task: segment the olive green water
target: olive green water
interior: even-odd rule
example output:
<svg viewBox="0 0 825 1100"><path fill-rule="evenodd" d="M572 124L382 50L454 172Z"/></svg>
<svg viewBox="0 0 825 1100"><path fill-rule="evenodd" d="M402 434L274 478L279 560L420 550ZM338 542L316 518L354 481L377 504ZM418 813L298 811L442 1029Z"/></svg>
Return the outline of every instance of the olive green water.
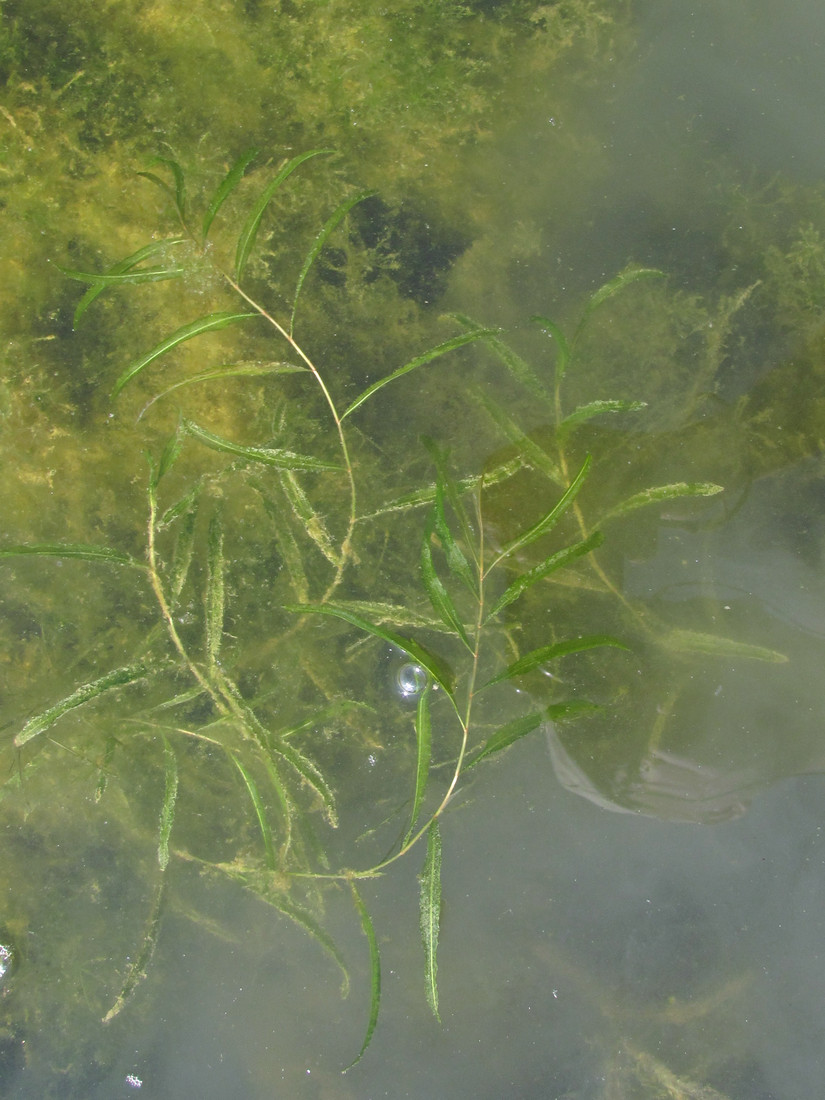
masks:
<svg viewBox="0 0 825 1100"><path fill-rule="evenodd" d="M345 4L31 4L0 6L3 366L0 396L2 549L38 546L49 552L0 557L2 858L0 1092L13 1097L480 1097L790 1099L817 1095L822 1074L823 907L821 678L825 600L822 564L825 242L819 6L798 0L780 22L767 2L681 3ZM448 505L444 513L464 550L494 556L550 508L591 454L582 493L554 530L512 554L485 587L487 610L519 575L598 529L604 544L526 588L482 634L478 683L539 647L593 635L619 641L546 661L473 697L469 754L520 714L543 714L530 734L465 775L443 815L437 1023L428 1004L418 902L425 838L378 877L357 880L381 950L381 1013L364 1058L351 1069L370 1019L370 953L343 872L370 869L400 847L415 786L419 696L398 690L409 656L341 619L284 609L325 599L393 607L379 623L448 663L463 701L473 661L426 594L422 541L469 629L475 602L448 564L443 533L424 538L435 482L434 449L453 479L469 479L466 531ZM373 191L334 227L302 286L293 332L341 411L372 383L472 326L499 326L502 344L474 338L382 388L343 421L358 517L351 530L351 481L339 471L293 473L215 447L213 437L343 463L330 408L298 355L261 319L202 334L149 364L111 397L122 372L171 332L212 312L246 308L222 278L253 203L290 157L329 149L298 167L268 206L244 271L243 289L287 327L296 280L324 222L345 199ZM226 170L251 146L260 149L212 225L207 249L189 241L150 261L187 269L178 279L107 287L72 326L85 287L59 270L102 272L151 241L181 235L169 160L186 172L186 223L197 227ZM420 823L443 799L462 739L444 680L432 694L432 766ZM166 623L151 576L177 592ZM627 404L568 422L563 418L600 400ZM572 352L556 401L561 333ZM105 685L112 670L139 666L127 686ZM627 281L597 303L591 296L622 271Z"/></svg>

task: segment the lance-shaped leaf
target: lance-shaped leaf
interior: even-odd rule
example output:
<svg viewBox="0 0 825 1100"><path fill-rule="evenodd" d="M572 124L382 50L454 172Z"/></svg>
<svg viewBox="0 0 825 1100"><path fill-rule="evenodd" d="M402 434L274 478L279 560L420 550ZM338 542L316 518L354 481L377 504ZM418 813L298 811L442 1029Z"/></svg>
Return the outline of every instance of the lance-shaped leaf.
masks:
<svg viewBox="0 0 825 1100"><path fill-rule="evenodd" d="M321 614L337 617L366 632L394 645L427 671L436 683L452 698L454 687L454 675L446 662L415 641L371 622L352 612L348 606L330 601L324 604L312 604L284 605L286 610L296 613Z"/></svg>
<svg viewBox="0 0 825 1100"><path fill-rule="evenodd" d="M376 193L369 191L360 193L345 200L333 213L319 232L305 260L298 278L294 294L289 326L289 333L293 332L298 300L303 286L312 265L324 247L329 237L353 207Z"/></svg>
<svg viewBox="0 0 825 1100"><path fill-rule="evenodd" d="M184 419L181 426L185 432L209 448L240 458L270 466L291 470L327 470L340 471L343 467L311 456L303 455L282 449L243 445L216 435L190 420Z"/></svg>
<svg viewBox="0 0 825 1100"><path fill-rule="evenodd" d="M420 926L425 956L425 984L427 1001L436 1019L440 1021L438 1009L437 968L437 954L442 896L441 887L441 866L442 848L438 821L434 820L428 829L426 858L420 877L419 903L420 911Z"/></svg>
<svg viewBox="0 0 825 1100"><path fill-rule="evenodd" d="M497 356L512 376L542 402L550 402L551 394L547 386L542 385L531 366L508 345L501 339L499 329L490 334L490 330L484 330L488 333L484 338L484 342ZM458 323L472 331L481 331L481 326L466 315L457 313L451 315Z"/></svg>
<svg viewBox="0 0 825 1100"><path fill-rule="evenodd" d="M731 659L750 659L773 663L785 663L789 660L786 655L778 651L716 635L688 630L676 629L665 634L661 640L667 648L680 652L694 653Z"/></svg>
<svg viewBox="0 0 825 1100"><path fill-rule="evenodd" d="M366 400L383 387L413 370L428 363L441 356L477 340L498 330L486 329L465 333L442 343L410 361L395 371L374 383L361 393L344 411L341 416L342 420L362 405Z"/></svg>
<svg viewBox="0 0 825 1100"><path fill-rule="evenodd" d="M434 498L435 518L435 530L441 542L450 571L464 582L477 599L478 593L475 574L453 536L446 518L445 496L448 501L459 524L461 535L467 547L472 548L474 544L474 534L461 496L467 492L467 483L458 481L452 477L447 467L447 454L439 448L433 439L422 435L422 442L431 456L436 467L437 475Z"/></svg>
<svg viewBox="0 0 825 1100"><path fill-rule="evenodd" d="M0 558L27 555L35 555L65 559L75 559L129 566L145 570L145 564L125 554L108 547L74 543L34 543L30 544L16 544L0 547Z"/></svg>
<svg viewBox="0 0 825 1100"><path fill-rule="evenodd" d="M371 917L352 879L349 883L355 907L360 918L362 929L368 941L370 960L370 972L371 982L369 1018L362 1046L355 1059L345 1068L344 1072L350 1069L360 1061L370 1042L376 1026L380 1007L381 983L381 975L380 956L377 939Z"/></svg>
<svg viewBox="0 0 825 1100"><path fill-rule="evenodd" d="M276 861L270 826L268 820L264 804L254 780L246 767L234 753L229 752L230 757L235 764L242 777L256 813L264 845L266 862L267 867L273 872L276 868Z"/></svg>
<svg viewBox="0 0 825 1100"><path fill-rule="evenodd" d="M186 195L185 176L179 162L171 158L156 156L149 161L148 167L159 165L168 168L172 175L174 182L174 189L170 188L166 182L155 174L150 172L139 172L138 175L153 182L169 195L175 206L181 222L186 221Z"/></svg>
<svg viewBox="0 0 825 1100"><path fill-rule="evenodd" d="M420 559L420 565L423 583L433 607L449 630L458 635L466 647L472 652L473 648L451 598L446 588L437 573L433 559L431 541L435 526L435 508L430 512L424 531Z"/></svg>
<svg viewBox="0 0 825 1100"><path fill-rule="evenodd" d="M607 413L637 411L647 407L647 403L642 401L620 400L597 400L584 405L580 406L562 420L558 427L558 435L560 439L566 438L575 428L597 416Z"/></svg>
<svg viewBox="0 0 825 1100"><path fill-rule="evenodd" d="M305 161L315 156L332 154L333 149L318 149L305 152L288 161L264 190L255 204L241 232L236 249L235 272L236 281L240 281L242 277L251 251L254 245L258 230L266 208L283 182Z"/></svg>
<svg viewBox="0 0 825 1100"><path fill-rule="evenodd" d="M292 766L302 779L319 797L324 807L325 815L329 824L333 828L337 828L338 822L334 793L320 769L309 758L287 742L279 740L275 745L275 750Z"/></svg>
<svg viewBox="0 0 825 1100"><path fill-rule="evenodd" d="M584 700L573 700L550 705L539 712L535 712L514 720L497 730L477 751L464 770L468 770L480 762L507 748L542 725L546 722L575 717L582 714L603 709L600 705Z"/></svg>
<svg viewBox="0 0 825 1100"><path fill-rule="evenodd" d="M566 483L558 466L538 443L523 431L502 407L488 395L482 392L477 398L511 444L518 449L526 464L543 473L552 481L563 487ZM485 485L490 483L485 476Z"/></svg>
<svg viewBox="0 0 825 1100"><path fill-rule="evenodd" d="M614 507L604 515L602 522L624 515L639 508L669 500L687 497L710 497L724 491L722 486L713 483L703 482L680 482L661 486L652 487L635 494Z"/></svg>
<svg viewBox="0 0 825 1100"><path fill-rule="evenodd" d="M140 420L154 404L182 387L235 377L256 377L289 373L306 373L308 368L284 362L260 363L241 362L236 364L223 366L179 380L154 396L144 406L136 419Z"/></svg>
<svg viewBox="0 0 825 1100"><path fill-rule="evenodd" d="M116 276L124 274L144 261L177 245L186 243L187 237L175 237L153 242L114 264L103 273L106 276ZM82 316L96 298L111 284L96 278L79 302L73 317L73 328L76 329Z"/></svg>
<svg viewBox="0 0 825 1100"><path fill-rule="evenodd" d="M534 712L509 722L494 733L480 748L465 766L465 770L468 770L490 755L501 751L539 727L544 721L544 712Z"/></svg>
<svg viewBox="0 0 825 1100"><path fill-rule="evenodd" d="M558 325L550 319L541 315L535 315L531 317L531 322L538 325L554 339L558 349L555 372L555 380L557 387L564 378L571 356L571 348L564 334Z"/></svg>
<svg viewBox="0 0 825 1100"><path fill-rule="evenodd" d="M202 223L202 240L206 241L212 222L225 201L242 179L247 167L258 154L259 150L253 147L242 154L230 169L219 186L208 207Z"/></svg>
<svg viewBox="0 0 825 1100"><path fill-rule="evenodd" d="M508 587L489 613L485 622L492 620L507 606L521 596L530 586L554 572L571 564L575 561L598 547L604 540L602 533L597 531L593 533L586 539L551 555L535 567L519 577Z"/></svg>
<svg viewBox="0 0 825 1100"><path fill-rule="evenodd" d="M571 654L608 646L627 650L628 646L615 637L608 635L591 635L559 642L532 650L516 661L512 663L503 671L485 683L485 687L516 676L524 675L552 661Z"/></svg>
<svg viewBox="0 0 825 1100"><path fill-rule="evenodd" d="M568 488L557 503L528 529L507 544L487 569L488 573L498 562L533 542L552 529L579 493L588 471L591 463L591 457L588 453L580 470Z"/></svg>
<svg viewBox="0 0 825 1100"><path fill-rule="evenodd" d="M61 717L68 712L99 697L107 692L143 679L149 672L149 665L141 663L116 669L100 678L82 685L67 697L30 719L15 737L14 746L20 747L49 728Z"/></svg>
<svg viewBox="0 0 825 1100"><path fill-rule="evenodd" d="M254 312L215 312L179 328L130 365L117 380L112 392L112 398L116 397L127 383L157 358L183 343L199 335L224 328L237 322L260 316Z"/></svg>
<svg viewBox="0 0 825 1100"><path fill-rule="evenodd" d="M166 281L186 275L187 268L181 266L145 268L140 270L123 273L99 273L85 272L58 266L60 271L67 277L73 280L95 285L100 284L103 288L130 285L139 285L144 283Z"/></svg>
<svg viewBox="0 0 825 1100"><path fill-rule="evenodd" d="M409 827L402 843L402 848L406 847L414 832L416 823L423 801L428 781L431 755L431 723L429 699L431 689L429 684L419 697L415 725L417 744L417 760L415 789Z"/></svg>
<svg viewBox="0 0 825 1100"><path fill-rule="evenodd" d="M210 519L207 552L207 581L205 607L206 652L209 665L215 666L222 641L225 605L223 534L222 526L218 517L214 516Z"/></svg>
<svg viewBox="0 0 825 1100"><path fill-rule="evenodd" d="M165 870L169 861L169 840L174 819L176 801L178 789L178 772L175 754L164 734L163 738L165 785L164 798L161 810L159 826L158 847L158 861L161 871Z"/></svg>
<svg viewBox="0 0 825 1100"><path fill-rule="evenodd" d="M628 286L642 279L663 278L665 274L660 270L630 266L603 285L591 296L584 310L574 338L574 342L594 310Z"/></svg>

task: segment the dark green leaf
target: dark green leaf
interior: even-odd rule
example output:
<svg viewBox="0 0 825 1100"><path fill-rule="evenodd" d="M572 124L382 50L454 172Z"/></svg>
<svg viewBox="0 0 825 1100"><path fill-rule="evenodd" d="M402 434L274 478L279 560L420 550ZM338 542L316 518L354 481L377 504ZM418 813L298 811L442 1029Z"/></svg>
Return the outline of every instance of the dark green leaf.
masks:
<svg viewBox="0 0 825 1100"><path fill-rule="evenodd" d="M459 636L471 653L473 648L451 598L437 572L433 560L431 543L435 522L435 508L430 513L424 531L420 559L420 565L423 583L433 607L449 630Z"/></svg>
<svg viewBox="0 0 825 1100"><path fill-rule="evenodd" d="M182 427L185 432L206 446L214 450L230 454L236 457L288 470L327 470L340 471L342 467L310 456L302 455L282 449L242 445L215 435L189 420L183 420Z"/></svg>
<svg viewBox="0 0 825 1100"><path fill-rule="evenodd" d="M0 547L0 558L25 555L37 555L53 557L60 559L78 559L92 561L99 561L117 565L125 565L145 570L146 566L130 556L106 547L82 544L60 543L32 543Z"/></svg>
<svg viewBox="0 0 825 1100"><path fill-rule="evenodd" d="M558 502L527 530L508 543L488 568L488 572L500 561L533 542L552 529L573 501L579 492L587 475L591 462L591 457L588 453L580 470Z"/></svg>
<svg viewBox="0 0 825 1100"><path fill-rule="evenodd" d="M376 193L369 191L360 193L345 200L334 212L327 221L317 236L305 260L299 275L293 298L293 304L290 318L289 329L290 335L293 331L298 299L307 276L313 263L324 247L329 237L353 207Z"/></svg>
<svg viewBox="0 0 825 1100"><path fill-rule="evenodd" d="M281 185L303 162L315 156L332 154L333 149L318 149L305 152L293 158L283 166L276 176L267 186L258 199L242 229L236 250L235 279L240 282L253 247L262 218L267 207Z"/></svg>
<svg viewBox="0 0 825 1100"><path fill-rule="evenodd" d="M559 569L564 568L601 545L604 540L602 533L597 531L593 533L586 539L551 555L535 567L515 580L506 590L489 613L485 622L492 620L507 606L522 595L528 587Z"/></svg>
<svg viewBox="0 0 825 1100"><path fill-rule="evenodd" d="M77 688L74 692L49 708L30 719L14 739L14 747L21 747L49 728L61 717L68 712L112 690L135 682L145 677L151 671L148 665L142 663L116 669L97 679L86 683Z"/></svg>
<svg viewBox="0 0 825 1100"><path fill-rule="evenodd" d="M469 770L485 758L508 747L540 726L546 720L544 711L526 715L508 723L495 732L481 747L466 766L465 770Z"/></svg>
<svg viewBox="0 0 825 1100"><path fill-rule="evenodd" d="M276 859L272 839L271 831L263 802L253 778L241 760L233 752L228 753L235 764L243 779L255 810L264 844L267 867L273 872L276 868Z"/></svg>
<svg viewBox="0 0 825 1100"><path fill-rule="evenodd" d="M370 1008L369 1017L364 1039L360 1051L354 1060L345 1068L344 1072L350 1069L360 1061L370 1042L376 1026L380 1007L381 979L380 954L373 924L365 905L358 892L354 882L350 880L350 887L355 907L361 921L362 928L369 945L371 983Z"/></svg>
<svg viewBox="0 0 825 1100"><path fill-rule="evenodd" d="M402 843L402 848L406 847L414 832L416 823L423 801L427 786L431 756L431 723L429 701L431 689L429 684L419 697L415 725L417 744L417 761L415 789L409 827Z"/></svg>
<svg viewBox="0 0 825 1100"><path fill-rule="evenodd" d="M240 182L243 177L247 167L258 154L259 150L253 147L242 154L225 176L211 201L204 217L202 228L202 240L206 240L213 221L224 202Z"/></svg>
<svg viewBox="0 0 825 1100"><path fill-rule="evenodd" d="M488 686L509 678L525 674L544 665L550 661L575 653L586 651L595 648L609 646L625 649L629 648L618 639L609 635L589 635L556 643L535 649L511 664L502 672L487 682L484 686Z"/></svg>
<svg viewBox="0 0 825 1100"><path fill-rule="evenodd" d="M184 342L204 333L221 329L242 320L259 317L255 312L236 313L230 312L216 312L181 327L134 362L129 367L118 379L112 392L112 397L116 397L128 382L154 360Z"/></svg>
<svg viewBox="0 0 825 1100"><path fill-rule="evenodd" d="M104 274L108 276L116 276L129 271L143 261L167 250L174 246L188 242L186 237L176 237L153 242L111 266ZM82 316L95 299L106 289L106 284L97 280L85 293L76 308L72 325L76 329Z"/></svg>
<svg viewBox="0 0 825 1100"><path fill-rule="evenodd" d="M448 352L455 350L481 338L497 330L476 330L461 335L445 342L433 348L371 385L354 400L341 415L342 420L358 408L377 391L396 379Z"/></svg>
<svg viewBox="0 0 825 1100"><path fill-rule="evenodd" d="M345 605L330 601L325 604L313 604L285 605L285 610L296 613L323 614L339 618L362 630L379 638L398 648L426 670L448 695L452 696L454 676L452 672L443 660L413 640L371 622L354 613Z"/></svg>

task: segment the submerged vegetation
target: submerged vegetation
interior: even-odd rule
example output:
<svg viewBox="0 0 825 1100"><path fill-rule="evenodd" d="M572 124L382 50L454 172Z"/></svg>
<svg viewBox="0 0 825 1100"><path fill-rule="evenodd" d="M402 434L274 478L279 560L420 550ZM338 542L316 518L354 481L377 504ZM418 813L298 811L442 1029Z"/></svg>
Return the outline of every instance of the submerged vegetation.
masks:
<svg viewBox="0 0 825 1100"><path fill-rule="evenodd" d="M204 894L254 899L309 934L349 986L353 958L337 905L364 939L370 990L358 1061L378 1026L384 934L376 909L392 867L417 878L418 909L396 935L422 940L419 972L405 975L437 1018L451 990L438 976L443 861L450 861L449 818L533 738L546 739L560 780L603 805L707 821L733 812L723 798L707 811L649 799L648 763L670 744L691 742L685 706L723 660L782 663L751 622L708 593L679 605L641 598L626 581L627 561L653 556L663 527L710 533L736 514L757 480L820 455L825 407L821 312L825 265L825 196L785 184L725 184L700 248L713 277L701 288L655 253L559 291L555 256L564 232L546 219L603 161L600 141L558 121L548 92L529 156L550 136L558 153L502 171L512 152L490 142L499 118L533 108L534 83L570 57L589 62L562 80L568 100L613 67L628 36L622 2L399 4L358 14L349 3L234 6L110 5L102 22L96 5L5 2L2 174L12 201L2 290L6 362L0 394L5 459L0 630L6 679L1 799L7 826L1 944L0 1076L17 1072L26 1035L49 1033L54 1066L105 1066L110 1033L140 1008L172 914L229 943L238 934ZM652 1073L650 1056L627 1048L625 1074ZM68 1006L90 1026L53 1035ZM504 181L513 218L490 214ZM271 132L280 144L272 159L252 148ZM145 170L124 183L124 166L139 160ZM817 491L818 467L796 473Z"/></svg>
<svg viewBox="0 0 825 1100"><path fill-rule="evenodd" d="M176 861L234 881L307 930L349 976L345 959L323 921L325 889L345 883L368 941L372 1006L359 1059L374 1034L380 1003L380 943L359 885L420 848L420 923L427 1002L438 1017L437 957L441 903L441 818L476 770L531 733L610 706L632 661L652 647L675 654L782 660L758 645L668 624L628 599L598 553L607 531L649 507L716 496L723 487L706 480L641 483L625 496L590 488L609 446L594 433L596 424L646 416L646 402L609 396L569 405L567 381L583 368L580 349L598 313L662 273L630 266L591 295L570 337L547 316L532 319L548 346L537 370L508 343L503 332L453 314L453 334L353 393L318 365L297 337L303 297L338 240L353 246L352 211L370 195L354 192L329 214L282 291L279 317L255 274L256 239L299 168L330 150L315 150L290 158L262 185L245 177L258 152L252 149L232 165L198 219L190 211L184 170L173 158L157 158L143 175L166 193L180 223L177 235L160 237L100 272L63 268L65 276L88 285L73 314L77 328L104 297L163 283L182 284L199 311L136 357L107 386L116 407L136 414L135 445L173 425L165 441L147 452L145 545L60 540L2 546L3 559L51 558L65 573L79 566L117 572L110 589L138 589L144 632L91 676L26 720L14 735L18 784L69 752L85 766L95 801L132 797L135 772L142 774L139 820L155 805L155 888L143 942L102 1019L117 1017L148 969L160 930L167 880ZM478 467L456 469L449 418L419 440L428 472L410 487L409 472L423 469L400 442L389 473L383 457L389 438L369 435L369 409L416 377L473 369L473 348L484 353L502 381L465 401L461 412L496 430L502 449ZM233 246L210 242L226 206L250 182L257 185ZM215 398L229 387L253 387L252 427ZM519 424L519 393L544 409L544 429L527 431ZM596 614L616 630L588 632L575 607L593 600L608 603ZM367 793L358 768L385 756L378 795ZM561 665L575 671L579 689L546 674ZM236 331L242 355L208 343ZM197 346L197 370L169 366ZM375 679L382 662L393 667L394 690ZM661 723L646 735L647 746L663 737ZM533 507L512 507L519 494L529 494ZM194 810L213 824L195 829Z"/></svg>

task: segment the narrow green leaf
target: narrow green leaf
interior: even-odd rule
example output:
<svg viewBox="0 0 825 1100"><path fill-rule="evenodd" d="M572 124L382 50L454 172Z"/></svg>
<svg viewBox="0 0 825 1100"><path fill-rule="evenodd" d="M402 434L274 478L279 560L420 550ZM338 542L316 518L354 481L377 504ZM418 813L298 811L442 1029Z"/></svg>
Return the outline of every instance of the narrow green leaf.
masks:
<svg viewBox="0 0 825 1100"><path fill-rule="evenodd" d="M344 411L341 416L342 420L356 410L370 397L376 392L391 382L417 368L428 363L441 356L482 338L498 330L487 329L474 331L466 333L444 342L412 360L395 371L374 383L361 393Z"/></svg>
<svg viewBox="0 0 825 1100"><path fill-rule="evenodd" d="M442 847L438 821L434 820L429 828L427 836L427 851L424 865L420 878L419 902L420 906L420 926L425 955L425 976L427 1001L436 1019L440 1022L438 1007L437 968L437 954L442 896L441 885L441 867Z"/></svg>
<svg viewBox="0 0 825 1100"><path fill-rule="evenodd" d="M207 209L202 226L202 240L205 242L214 219L223 204L242 179L249 164L258 155L259 150L253 147L244 152L227 173L214 195Z"/></svg>
<svg viewBox="0 0 825 1100"><path fill-rule="evenodd" d="M166 877L162 875L156 890L152 909L141 949L137 957L130 967L118 998L102 1019L102 1023L107 1023L117 1016L146 974L157 944L160 928L160 921L165 890Z"/></svg>
<svg viewBox="0 0 825 1100"><path fill-rule="evenodd" d="M428 780L431 757L431 720L429 702L431 688L429 684L419 696L415 725L417 745L417 760L415 788L409 826L401 847L405 847L412 837L425 794Z"/></svg>
<svg viewBox="0 0 825 1100"><path fill-rule="evenodd" d="M14 746L19 748L49 728L61 717L68 712L100 696L109 691L135 682L145 677L151 671L148 665L142 663L116 669L97 679L86 683L77 688L74 692L46 710L31 718L14 738Z"/></svg>
<svg viewBox="0 0 825 1100"><path fill-rule="evenodd" d="M324 807L325 815L331 828L337 828L338 820L334 794L331 787L318 767L307 756L285 741L279 740L274 744L274 749L292 766L302 779L319 797Z"/></svg>
<svg viewBox="0 0 825 1100"><path fill-rule="evenodd" d="M571 564L575 561L598 547L604 540L602 533L597 531L593 533L586 539L551 555L535 567L519 577L508 587L489 613L484 622L488 622L495 618L504 608L517 599L533 584L554 572Z"/></svg>
<svg viewBox="0 0 825 1100"><path fill-rule="evenodd" d="M134 567L145 571L146 566L130 556L104 546L68 543L33 543L0 547L0 558L27 555L36 555L52 557L60 559L78 559Z"/></svg>
<svg viewBox="0 0 825 1100"><path fill-rule="evenodd" d="M556 721L576 717L582 714L602 710L603 707L585 700L573 700L550 705L539 712L535 712L512 721L499 729L484 743L466 766L464 770L468 770L480 762L510 746L548 721Z"/></svg>
<svg viewBox="0 0 825 1100"><path fill-rule="evenodd" d="M151 487L153 491L157 489L158 484L163 477L172 467L181 453L182 443L180 429L177 429L173 435L167 440L156 468L152 470L151 481Z"/></svg>
<svg viewBox="0 0 825 1100"><path fill-rule="evenodd" d="M238 757L233 753L227 750L230 757L235 764L243 779L253 805L258 821L264 845L266 862L267 867L274 872L276 868L276 861L271 832L264 805L252 776Z"/></svg>
<svg viewBox="0 0 825 1100"><path fill-rule="evenodd" d="M108 276L116 276L129 271L140 263L177 245L188 242L186 237L175 237L153 242L111 266L104 274ZM75 310L72 327L76 329L82 316L92 303L106 288L106 284L96 280L84 294Z"/></svg>
<svg viewBox="0 0 825 1100"><path fill-rule="evenodd" d="M500 561L533 542L552 529L579 493L586 477L593 457L588 454L575 478L557 503L528 529L508 543L490 565L488 572Z"/></svg>
<svg viewBox="0 0 825 1100"><path fill-rule="evenodd" d="M333 149L318 149L305 152L293 158L283 166L276 176L266 187L255 204L241 232L236 250L235 271L235 278L238 283L243 276L249 256L253 247L264 212L280 186L303 162L315 156L332 154Z"/></svg>
<svg viewBox="0 0 825 1100"><path fill-rule="evenodd" d="M139 421L154 404L180 388L191 385L234 377L254 377L294 373L306 373L308 368L284 362L261 363L240 363L221 367L179 380L151 398L137 416Z"/></svg>
<svg viewBox="0 0 825 1100"><path fill-rule="evenodd" d="M788 657L780 652L767 648L715 635L687 630L676 629L669 632L661 639L664 645L670 649L680 652L694 653L732 659L750 659L773 663L787 663Z"/></svg>
<svg viewBox="0 0 825 1100"><path fill-rule="evenodd" d="M336 600L336 606L352 612L357 615L369 617L371 621L379 625L386 623L397 625L418 627L425 629L438 629L441 621L430 615L421 614L405 606L377 601L355 600Z"/></svg>
<svg viewBox="0 0 825 1100"><path fill-rule="evenodd" d="M303 530L312 540L327 560L336 567L340 564L341 556L328 531L321 515L316 511L291 470L285 470L280 476L281 486Z"/></svg>
<svg viewBox="0 0 825 1100"><path fill-rule="evenodd" d="M170 188L168 184L154 173L148 172L138 172L139 176L146 178L155 183L170 196L176 208L179 218L184 223L186 219L186 197L185 176L179 162L171 158L156 156L149 161L148 166L162 165L170 170L174 181L174 189Z"/></svg>
<svg viewBox="0 0 825 1100"><path fill-rule="evenodd" d="M467 547L474 547L475 536L462 498L468 491L466 482L460 482L451 476L447 463L447 456L429 436L422 436L421 441L431 456L436 467L437 475L434 498L435 512L435 529L441 542L450 570L464 582L477 599L476 576L452 535L446 518L445 497L448 501L459 524L461 535Z"/></svg>
<svg viewBox="0 0 825 1100"><path fill-rule="evenodd" d="M370 191L357 194L342 202L327 221L318 234L305 260L298 278L294 294L289 326L289 333L293 333L298 300L303 286L312 265L324 247L329 237L354 206L374 195L376 191Z"/></svg>
<svg viewBox="0 0 825 1100"><path fill-rule="evenodd" d="M508 747L540 726L545 720L545 712L535 712L511 721L491 735L465 767L467 771L487 757Z"/></svg>
<svg viewBox="0 0 825 1100"><path fill-rule="evenodd" d="M589 635L556 643L535 649L509 665L506 669L488 681L485 687L516 676L523 675L554 660L570 654L582 652L595 648L608 646L627 650L628 646L615 637L608 635Z"/></svg>
<svg viewBox="0 0 825 1100"><path fill-rule="evenodd" d="M642 401L608 400L597 400L582 406L577 407L574 411L562 420L558 427L558 435L560 439L566 438L575 428L597 416L607 413L616 412L637 411L647 407L647 403Z"/></svg>
<svg viewBox="0 0 825 1100"><path fill-rule="evenodd" d="M395 646L424 668L447 694L452 698L454 677L453 673L443 660L413 640L371 622L352 612L348 606L330 601L325 604L284 605L285 610L300 614L323 614L339 618L362 630L379 638Z"/></svg>
<svg viewBox="0 0 825 1100"><path fill-rule="evenodd" d="M460 494L477 491L482 485L486 488L507 480L524 468L524 463L520 456L500 464L482 475L477 475L457 480L455 484ZM436 483L420 488L388 502L371 513L358 517L362 520L377 518L393 512L406 511L432 504L436 495Z"/></svg>
<svg viewBox="0 0 825 1100"><path fill-rule="evenodd" d="M484 342L497 356L512 376L542 402L551 403L552 396L547 386L543 385L530 364L501 339L499 333L499 329L492 334L484 337ZM471 331L480 331L482 326L465 315L456 313L451 315L456 321Z"/></svg>
<svg viewBox="0 0 825 1100"><path fill-rule="evenodd" d="M662 270L630 266L603 285L592 295L587 304L578 327L579 332L593 311L606 301L628 286L641 279L664 278Z"/></svg>
<svg viewBox="0 0 825 1100"><path fill-rule="evenodd" d="M340 471L342 467L311 456L303 455L281 449L242 445L213 434L190 420L184 419L181 426L185 432L209 448L244 459L287 470L323 470Z"/></svg>
<svg viewBox="0 0 825 1100"><path fill-rule="evenodd" d="M700 482L692 483L680 482L661 486L648 488L632 496L614 507L603 516L602 522L619 517L642 507L664 501L686 497L710 497L724 491L723 487L714 483Z"/></svg>
<svg viewBox="0 0 825 1100"><path fill-rule="evenodd" d="M371 985L369 1017L364 1039L360 1051L354 1060L344 1069L345 1073L361 1060L370 1042L376 1026L380 1007L381 979L380 954L373 924L369 914L353 880L349 883L355 907L361 921L361 925L369 946Z"/></svg>
<svg viewBox="0 0 825 1100"><path fill-rule="evenodd" d="M558 466L538 443L523 431L498 403L484 393L479 393L477 398L511 444L518 448L523 457L523 463L541 472L557 485L564 486L565 481ZM485 484L489 484L488 480L485 476Z"/></svg>
<svg viewBox="0 0 825 1100"><path fill-rule="evenodd" d="M435 507L430 513L424 531L420 559L420 568L424 586L433 607L451 633L455 633L472 653L473 648L451 598L446 588L438 575L433 561L431 541L435 525Z"/></svg>
<svg viewBox="0 0 825 1100"><path fill-rule="evenodd" d="M207 582L205 606L205 625L207 658L210 666L215 666L222 641L225 604L223 537L223 530L220 520L216 515L210 519L207 547Z"/></svg>
<svg viewBox="0 0 825 1100"><path fill-rule="evenodd" d="M164 754L165 789L159 824L158 855L158 861L161 871L165 871L169 861L169 839L173 825L178 787L178 772L175 754L164 734L163 738Z"/></svg>
<svg viewBox="0 0 825 1100"><path fill-rule="evenodd" d="M159 267L142 269L121 274L82 272L77 270L65 268L57 265L62 274L73 280L95 285L100 285L104 288L109 287L128 285L138 285L144 283L166 281L181 277L187 272L187 268L178 266L174 267Z"/></svg>
<svg viewBox="0 0 825 1100"><path fill-rule="evenodd" d="M112 392L112 398L116 397L128 382L154 360L184 342L204 333L221 329L242 320L259 317L258 313L252 312L237 313L233 312L215 312L179 328L130 365L118 379Z"/></svg>
<svg viewBox="0 0 825 1100"><path fill-rule="evenodd" d="M564 334L558 325L547 317L540 315L531 316L531 322L538 325L555 340L558 350L555 372L556 385L560 384L566 372L571 356L571 348Z"/></svg>

